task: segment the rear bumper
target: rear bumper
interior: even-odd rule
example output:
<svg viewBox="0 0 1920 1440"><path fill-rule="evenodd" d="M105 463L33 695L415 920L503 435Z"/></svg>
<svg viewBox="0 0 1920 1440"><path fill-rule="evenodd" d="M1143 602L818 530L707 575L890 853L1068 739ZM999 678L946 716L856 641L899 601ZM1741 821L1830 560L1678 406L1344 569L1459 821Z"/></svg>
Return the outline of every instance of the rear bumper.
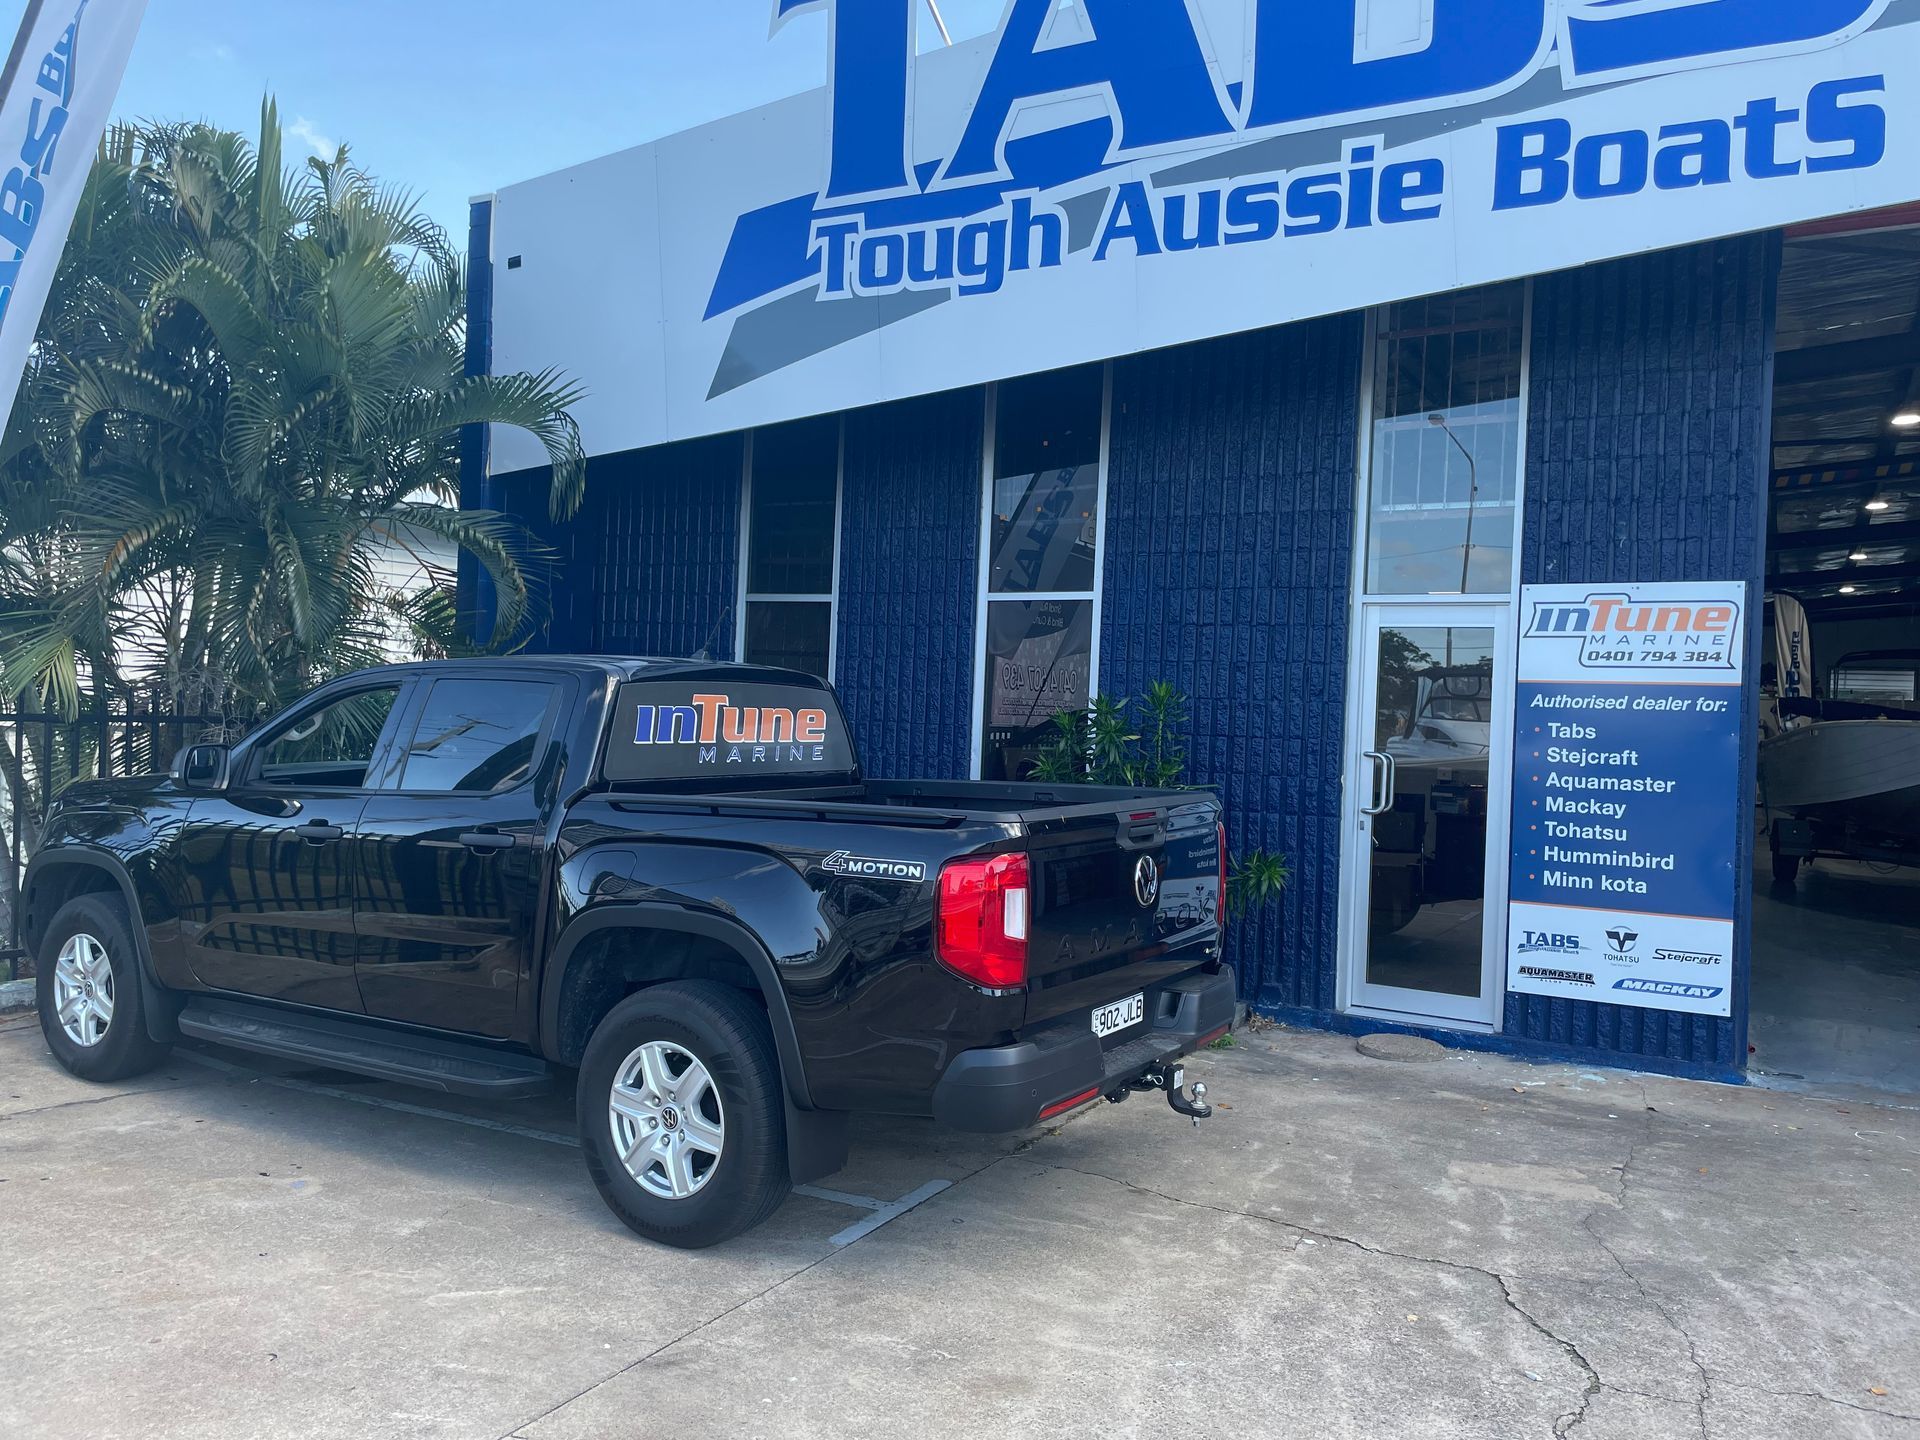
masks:
<svg viewBox="0 0 1920 1440"><path fill-rule="evenodd" d="M1168 983L1148 998L1150 1024L1110 1048L1104 1048L1085 1014L1058 1022L1013 1045L965 1051L954 1058L934 1090L932 1106L935 1119L965 1131L997 1133L1025 1128L1037 1122L1043 1109L1091 1090L1105 1095L1154 1064L1190 1053L1205 1038L1233 1023L1237 1000L1234 972L1224 969L1218 974L1193 974Z"/></svg>

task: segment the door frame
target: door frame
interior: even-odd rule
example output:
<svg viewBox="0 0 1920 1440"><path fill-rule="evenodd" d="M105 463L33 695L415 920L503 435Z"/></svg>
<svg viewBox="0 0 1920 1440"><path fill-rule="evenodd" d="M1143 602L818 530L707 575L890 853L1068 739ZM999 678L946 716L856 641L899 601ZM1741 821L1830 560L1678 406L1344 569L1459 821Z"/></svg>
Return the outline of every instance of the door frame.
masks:
<svg viewBox="0 0 1920 1440"><path fill-rule="evenodd" d="M1366 601L1356 608L1354 662L1350 668L1343 746L1344 783L1341 802L1342 874L1337 1003L1342 1012L1396 1021L1488 1033L1499 1032L1506 970L1506 923L1510 846L1516 650L1512 604L1503 597L1438 602L1427 599ZM1490 700L1484 917L1480 995L1472 998L1372 984L1366 978L1370 917L1372 829L1361 809L1368 799L1372 767L1362 762L1373 747L1372 723L1377 692L1377 636L1388 629L1485 628L1494 635L1495 682Z"/></svg>

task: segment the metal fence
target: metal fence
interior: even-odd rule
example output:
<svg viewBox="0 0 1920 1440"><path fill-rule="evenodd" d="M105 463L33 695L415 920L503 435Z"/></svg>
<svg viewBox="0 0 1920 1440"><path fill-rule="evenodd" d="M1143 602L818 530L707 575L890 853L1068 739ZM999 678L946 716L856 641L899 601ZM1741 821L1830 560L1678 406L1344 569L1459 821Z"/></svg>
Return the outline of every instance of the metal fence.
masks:
<svg viewBox="0 0 1920 1440"><path fill-rule="evenodd" d="M34 711L0 712L0 839L4 844L4 859L0 861L0 939L0 979L17 979L31 973L31 959L20 947L20 880L53 800L68 785L79 780L165 772L179 749L203 738L230 743L244 734L251 721L233 714L183 713L139 696L106 698L75 719Z"/></svg>

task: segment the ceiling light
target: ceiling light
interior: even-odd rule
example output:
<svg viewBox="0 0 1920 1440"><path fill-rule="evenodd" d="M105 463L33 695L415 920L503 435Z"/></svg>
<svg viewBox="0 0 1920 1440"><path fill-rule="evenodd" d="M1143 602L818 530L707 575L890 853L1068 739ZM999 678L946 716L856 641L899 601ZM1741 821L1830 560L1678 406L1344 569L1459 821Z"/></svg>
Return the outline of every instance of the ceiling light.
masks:
<svg viewBox="0 0 1920 1440"><path fill-rule="evenodd" d="M1848 555L1848 561L1857 563L1866 561L1868 557L1867 553L1863 551L1854 551Z"/></svg>
<svg viewBox="0 0 1920 1440"><path fill-rule="evenodd" d="M1851 595L1857 593L1857 587L1850 585L1844 585L1838 588L1841 595Z"/></svg>
<svg viewBox="0 0 1920 1440"><path fill-rule="evenodd" d="M1884 499L1876 499L1866 502L1864 507L1866 511L1873 513L1883 512L1890 509L1890 502Z"/></svg>
<svg viewBox="0 0 1920 1440"><path fill-rule="evenodd" d="M1892 417L1891 423L1897 427L1908 428L1920 426L1920 411L1904 411Z"/></svg>

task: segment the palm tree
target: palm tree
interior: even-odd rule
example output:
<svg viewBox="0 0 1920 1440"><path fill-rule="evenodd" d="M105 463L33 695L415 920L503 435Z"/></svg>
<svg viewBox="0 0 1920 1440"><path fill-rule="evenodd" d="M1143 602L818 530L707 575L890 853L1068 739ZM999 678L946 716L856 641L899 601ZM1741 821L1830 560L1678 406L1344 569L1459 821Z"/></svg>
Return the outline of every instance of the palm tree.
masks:
<svg viewBox="0 0 1920 1440"><path fill-rule="evenodd" d="M382 658L400 605L377 582L380 557L424 534L469 553L493 580L500 606L489 646L511 645L538 604L538 542L507 516L455 509L460 427L484 423L522 426L541 440L552 462L554 515L571 514L584 483L584 460L570 408L580 391L556 375L464 376L464 271L446 236L406 194L379 185L347 155L285 168L275 103L267 99L257 143L205 125L127 125L110 131L96 160L0 455L0 687L73 715L84 684L122 684L139 671L174 689L211 674L225 693L276 706L322 677Z"/></svg>

